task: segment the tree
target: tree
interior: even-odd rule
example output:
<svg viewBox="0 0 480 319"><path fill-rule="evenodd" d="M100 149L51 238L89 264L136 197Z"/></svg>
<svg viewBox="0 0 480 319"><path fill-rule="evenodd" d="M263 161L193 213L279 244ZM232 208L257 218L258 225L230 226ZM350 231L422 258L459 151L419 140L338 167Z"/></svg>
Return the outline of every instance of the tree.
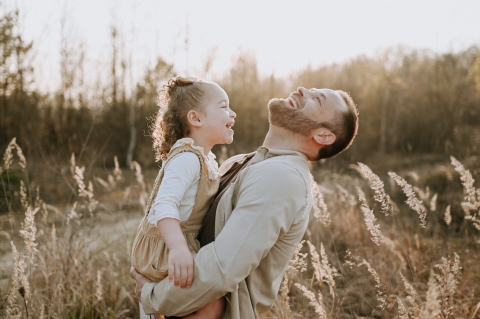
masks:
<svg viewBox="0 0 480 319"><path fill-rule="evenodd" d="M26 90L31 78L33 74L33 68L29 59L31 55L32 42L26 42L19 31L19 14L18 10L8 11L0 3L0 113L0 146L4 147L13 137L17 137L17 141L27 144L28 138L29 128L25 126L27 116L34 116L36 111L29 102L29 94ZM31 148L26 151L30 152Z"/></svg>

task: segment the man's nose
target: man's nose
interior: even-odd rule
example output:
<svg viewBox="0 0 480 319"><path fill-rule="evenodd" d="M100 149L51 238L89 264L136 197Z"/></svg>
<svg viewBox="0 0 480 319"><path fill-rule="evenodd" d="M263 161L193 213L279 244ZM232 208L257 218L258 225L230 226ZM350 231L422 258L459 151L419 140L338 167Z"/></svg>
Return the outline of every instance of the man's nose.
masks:
<svg viewBox="0 0 480 319"><path fill-rule="evenodd" d="M308 91L307 89L301 86L300 85L297 89L297 91L301 96L305 96L307 91Z"/></svg>

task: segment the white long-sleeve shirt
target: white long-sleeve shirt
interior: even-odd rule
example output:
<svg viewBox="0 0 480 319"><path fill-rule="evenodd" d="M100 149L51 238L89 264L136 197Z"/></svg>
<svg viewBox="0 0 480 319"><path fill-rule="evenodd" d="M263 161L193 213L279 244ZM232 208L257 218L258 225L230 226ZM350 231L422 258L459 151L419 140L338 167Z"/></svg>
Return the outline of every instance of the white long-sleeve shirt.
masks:
<svg viewBox="0 0 480 319"><path fill-rule="evenodd" d="M147 221L155 226L159 220L166 218L173 218L182 221L187 220L193 209L200 179L200 162L198 156L192 152L183 152L173 157L167 164L164 171L164 175L157 194L147 217ZM213 175L217 175L218 168L218 164L215 159L215 155L210 151L208 155L203 157L211 171L216 170ZM203 148L193 145L193 140L189 138L184 138L177 141L173 148L183 145L188 144L197 149L201 149L203 154Z"/></svg>

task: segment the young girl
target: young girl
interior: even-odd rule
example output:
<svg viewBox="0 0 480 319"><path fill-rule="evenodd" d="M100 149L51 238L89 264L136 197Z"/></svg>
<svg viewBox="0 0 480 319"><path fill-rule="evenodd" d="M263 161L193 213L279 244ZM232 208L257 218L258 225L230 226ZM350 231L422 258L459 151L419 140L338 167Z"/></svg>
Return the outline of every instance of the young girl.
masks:
<svg viewBox="0 0 480 319"><path fill-rule="evenodd" d="M132 264L138 272L154 281L159 281L167 277L177 286L190 288L193 278L193 254L199 251L200 245L196 238L206 213L218 189L219 181L217 163L211 149L215 144L232 143L234 133L232 129L236 115L230 108L228 96L218 84L191 78L178 77L169 81L162 91L165 99L159 99L161 109L158 113L153 132L154 144L157 159L162 159L162 167L155 181L154 186L146 207L145 216L141 222L132 249ZM224 297L208 304L203 308L185 317L189 319L200 318L220 318L224 310ZM141 318L151 318L144 314L140 303Z"/></svg>

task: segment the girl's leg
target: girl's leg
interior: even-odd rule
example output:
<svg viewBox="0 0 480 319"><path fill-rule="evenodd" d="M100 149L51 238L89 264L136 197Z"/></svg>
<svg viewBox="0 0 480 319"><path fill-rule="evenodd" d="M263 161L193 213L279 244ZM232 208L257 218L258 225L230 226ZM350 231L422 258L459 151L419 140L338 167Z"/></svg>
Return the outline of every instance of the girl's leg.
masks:
<svg viewBox="0 0 480 319"><path fill-rule="evenodd" d="M193 313L182 318L186 319L220 319L225 309L225 298L223 297L219 299L209 303L202 308Z"/></svg>

